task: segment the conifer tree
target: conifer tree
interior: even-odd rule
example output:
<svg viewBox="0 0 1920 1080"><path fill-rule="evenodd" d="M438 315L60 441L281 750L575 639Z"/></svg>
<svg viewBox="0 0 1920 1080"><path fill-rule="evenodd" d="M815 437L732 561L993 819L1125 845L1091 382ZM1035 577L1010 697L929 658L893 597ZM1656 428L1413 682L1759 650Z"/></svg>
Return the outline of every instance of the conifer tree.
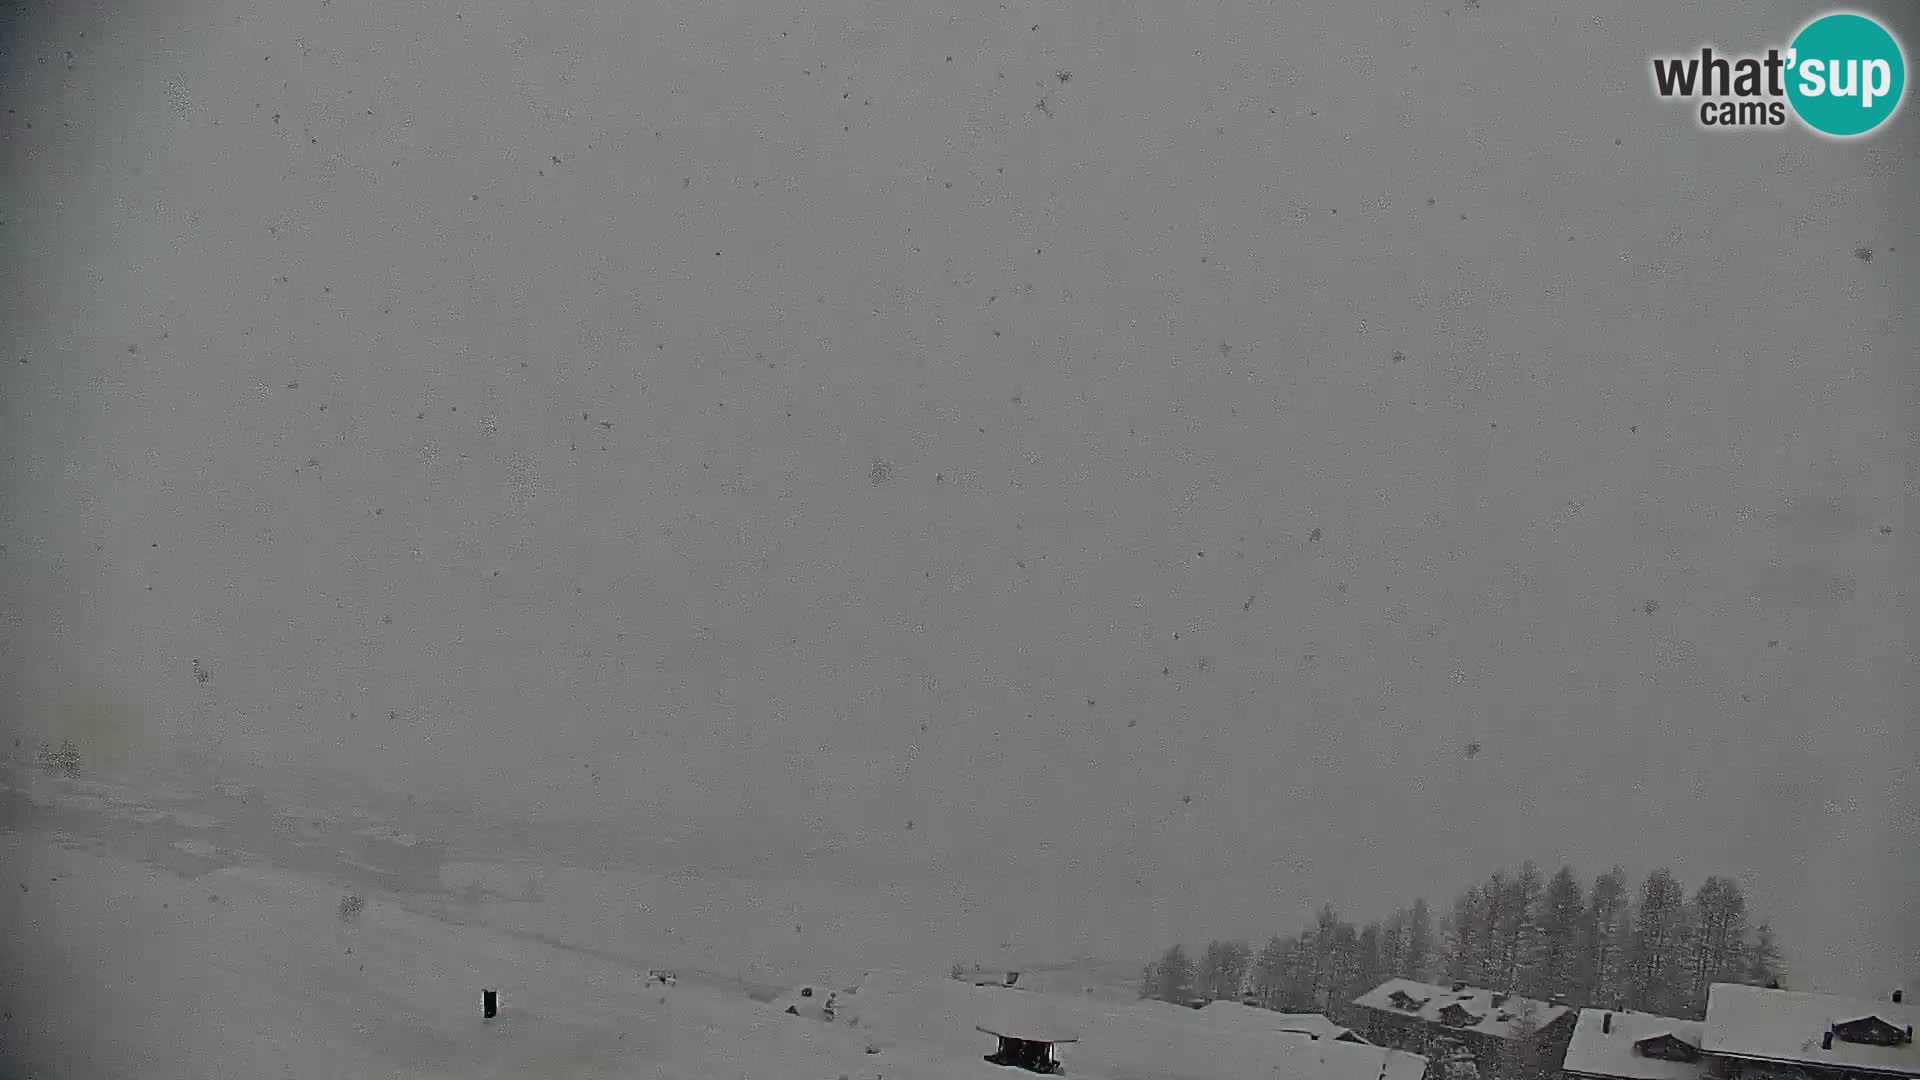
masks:
<svg viewBox="0 0 1920 1080"><path fill-rule="evenodd" d="M1686 986L1680 949L1686 936L1685 896L1678 881L1666 867L1653 870L1644 883L1634 910L1630 958L1629 1007L1663 1015L1676 1015L1683 1006Z"/></svg>
<svg viewBox="0 0 1920 1080"><path fill-rule="evenodd" d="M1548 883L1541 904L1539 958L1535 978L1530 981L1530 990L1535 996L1572 998L1577 990L1582 928L1586 910L1582 887L1578 876L1570 865L1563 865Z"/></svg>
<svg viewBox="0 0 1920 1080"><path fill-rule="evenodd" d="M1582 932L1579 985L1575 998L1585 1006L1613 1008L1626 991L1626 956L1630 933L1630 901L1625 870L1617 865L1595 879L1588 902Z"/></svg>
<svg viewBox="0 0 1920 1080"><path fill-rule="evenodd" d="M1781 952L1774 931L1768 922L1762 921L1755 930L1754 938L1747 950L1744 978L1740 981L1757 986L1783 985L1786 975Z"/></svg>
<svg viewBox="0 0 1920 1080"><path fill-rule="evenodd" d="M1407 978L1423 982L1430 977L1435 950L1435 936L1431 914L1425 898L1417 898L1409 911L1402 973Z"/></svg>
<svg viewBox="0 0 1920 1080"><path fill-rule="evenodd" d="M1155 966L1155 988L1153 996L1162 1001L1184 1003L1194 996L1194 968L1191 960L1183 945L1176 944L1169 947Z"/></svg>

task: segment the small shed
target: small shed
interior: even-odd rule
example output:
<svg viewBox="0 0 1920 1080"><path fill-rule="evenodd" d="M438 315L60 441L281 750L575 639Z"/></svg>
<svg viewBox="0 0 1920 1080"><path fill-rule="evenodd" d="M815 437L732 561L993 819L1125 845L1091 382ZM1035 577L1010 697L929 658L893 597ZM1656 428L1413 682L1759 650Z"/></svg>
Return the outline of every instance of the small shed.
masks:
<svg viewBox="0 0 1920 1080"><path fill-rule="evenodd" d="M1002 1023L994 1026L977 1025L975 1029L998 1039L996 1050L983 1058L988 1063L1045 1075L1060 1075L1065 1070L1055 1051L1056 1046L1077 1042L1078 1038L1061 1031L1023 1025L1016 1027Z"/></svg>

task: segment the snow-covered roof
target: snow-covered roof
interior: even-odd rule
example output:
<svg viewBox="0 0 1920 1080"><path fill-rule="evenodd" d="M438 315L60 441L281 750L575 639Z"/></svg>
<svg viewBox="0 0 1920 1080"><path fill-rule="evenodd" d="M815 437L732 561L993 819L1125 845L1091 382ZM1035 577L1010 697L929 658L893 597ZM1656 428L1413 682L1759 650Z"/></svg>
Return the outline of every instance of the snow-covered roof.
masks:
<svg viewBox="0 0 1920 1080"><path fill-rule="evenodd" d="M1565 1072L1582 1076L1622 1078L1626 1080L1698 1080L1703 1075L1704 1063L1666 1060L1641 1053L1635 1047L1643 1041L1669 1035L1698 1049L1702 1043L1702 1023L1641 1012L1582 1009L1580 1013L1562 1066Z"/></svg>
<svg viewBox="0 0 1920 1080"><path fill-rule="evenodd" d="M1292 1080L1420 1080L1426 1074L1427 1058L1416 1054L1364 1044L1300 1037L1283 1046L1246 1036L1225 1036L1220 1040L1191 1045L1191 1058L1184 1062L1157 1063L1169 1076L1201 1076L1223 1080L1263 1076L1288 1078Z"/></svg>
<svg viewBox="0 0 1920 1080"><path fill-rule="evenodd" d="M1516 1038L1522 1019L1529 1016L1536 1028L1545 1027L1571 1012L1568 1008L1488 989L1468 986L1456 991L1450 988L1403 979L1391 979L1352 1002L1357 1006L1453 1029L1504 1039ZM1448 1023L1447 1009L1456 1004L1462 1009L1468 1022Z"/></svg>
<svg viewBox="0 0 1920 1080"><path fill-rule="evenodd" d="M1231 1001L1215 1000L1200 1010L1188 1010L1203 1022L1220 1024L1232 1030L1302 1034L1315 1038L1337 1039L1351 1031L1318 1013L1283 1013Z"/></svg>
<svg viewBox="0 0 1920 1080"><path fill-rule="evenodd" d="M1051 1000L1038 999L1035 995L989 990L971 1012L976 1029L1000 1036L1040 1042L1063 1043L1078 1042L1081 1037L1081 1026L1067 1009L1061 1008Z"/></svg>
<svg viewBox="0 0 1920 1080"><path fill-rule="evenodd" d="M1920 1009L1911 1004L1715 983L1710 989L1702 1048L1708 1053L1759 1060L1881 1073L1920 1078L1920 1045L1908 1038L1899 1045L1884 1046L1862 1044L1835 1037L1828 1048L1822 1048L1823 1037L1836 1026L1876 1017L1905 1035L1920 1018Z"/></svg>

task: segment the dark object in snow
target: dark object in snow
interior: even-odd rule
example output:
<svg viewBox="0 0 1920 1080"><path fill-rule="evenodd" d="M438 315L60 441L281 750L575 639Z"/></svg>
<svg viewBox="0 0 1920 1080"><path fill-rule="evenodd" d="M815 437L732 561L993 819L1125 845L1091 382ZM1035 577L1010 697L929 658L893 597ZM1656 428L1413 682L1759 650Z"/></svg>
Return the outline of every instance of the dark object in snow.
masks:
<svg viewBox="0 0 1920 1080"><path fill-rule="evenodd" d="M43 743L38 754L38 763L41 769L49 774L71 779L78 779L81 769L81 756L78 746L70 739L63 739L57 749Z"/></svg>
<svg viewBox="0 0 1920 1080"><path fill-rule="evenodd" d="M350 894L343 897L339 906L339 916L342 922L351 922L359 915L364 908L364 899L359 896Z"/></svg>
<svg viewBox="0 0 1920 1080"><path fill-rule="evenodd" d="M995 1052L982 1058L989 1063L1045 1075L1063 1075L1064 1069L1054 1052L1054 1046L1062 1044L1076 1042L1075 1038L1024 1036L1007 1035L981 1026L975 1029L996 1037L999 1045Z"/></svg>
<svg viewBox="0 0 1920 1080"><path fill-rule="evenodd" d="M483 1017L487 1019L495 1018L498 1013L498 998L497 991L493 989L483 989Z"/></svg>

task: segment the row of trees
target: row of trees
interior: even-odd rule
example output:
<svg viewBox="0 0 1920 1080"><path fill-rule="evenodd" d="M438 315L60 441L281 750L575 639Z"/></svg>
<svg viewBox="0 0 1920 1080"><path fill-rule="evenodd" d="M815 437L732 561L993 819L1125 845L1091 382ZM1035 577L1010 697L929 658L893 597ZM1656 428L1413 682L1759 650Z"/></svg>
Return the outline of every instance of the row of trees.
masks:
<svg viewBox="0 0 1920 1080"><path fill-rule="evenodd" d="M1143 971L1141 996L1173 1001L1250 997L1265 1007L1349 1018L1351 1000L1392 976L1428 981L1459 981L1582 1006L1625 1008L1699 1019L1711 983L1777 984L1782 975L1781 949L1768 923L1755 922L1737 882L1711 875L1689 896L1675 875L1664 867L1651 872L1636 890L1618 866L1587 882L1569 865L1548 877L1530 860L1465 889L1437 919L1424 899L1357 928L1328 904L1320 909L1312 926L1293 936L1276 935L1257 949L1242 941L1211 941L1197 957L1176 944Z"/></svg>

